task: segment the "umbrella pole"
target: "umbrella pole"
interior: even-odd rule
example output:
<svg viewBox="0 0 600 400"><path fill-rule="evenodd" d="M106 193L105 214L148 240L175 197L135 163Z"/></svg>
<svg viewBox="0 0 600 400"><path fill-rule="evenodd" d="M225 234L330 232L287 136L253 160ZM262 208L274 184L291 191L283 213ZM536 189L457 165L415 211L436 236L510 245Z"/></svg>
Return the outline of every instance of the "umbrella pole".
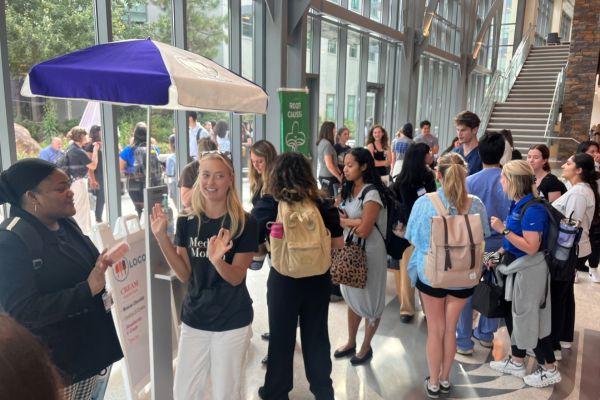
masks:
<svg viewBox="0 0 600 400"><path fill-rule="evenodd" d="M151 144L151 106L147 106L147 126L146 149L146 175L145 180L146 182L145 187L148 188L150 187L150 154L152 149Z"/></svg>

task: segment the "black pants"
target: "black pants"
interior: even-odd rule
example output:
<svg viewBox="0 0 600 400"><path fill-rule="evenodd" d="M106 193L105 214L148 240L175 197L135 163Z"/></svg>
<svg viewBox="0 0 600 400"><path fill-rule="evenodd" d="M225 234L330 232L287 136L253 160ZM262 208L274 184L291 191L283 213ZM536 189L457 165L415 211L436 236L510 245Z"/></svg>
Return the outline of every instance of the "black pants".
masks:
<svg viewBox="0 0 600 400"><path fill-rule="evenodd" d="M574 281L574 270L573 277L568 281L551 281L552 315L552 345L554 350L561 350L560 341L572 342L574 336L575 314ZM588 257L584 257L578 259L575 269L580 270L585 264Z"/></svg>
<svg viewBox="0 0 600 400"><path fill-rule="evenodd" d="M98 188L93 190L93 194L94 194L96 198L95 215L96 222L102 222L102 217L104 209L105 201L105 196L104 189L102 185L101 184Z"/></svg>
<svg viewBox="0 0 600 400"><path fill-rule="evenodd" d="M537 345L533 350L535 354L537 362L541 365L545 363L553 363L556 361L552 346L552 337L550 335L538 340ZM510 301L507 310L508 310L504 317L506 326L509 334L512 338L513 326L511 305ZM511 345L511 352L513 356L520 358L525 358L527 349L520 349L515 345Z"/></svg>
<svg viewBox="0 0 600 400"><path fill-rule="evenodd" d="M127 187L129 195L134 205L138 217L140 217L144 207L144 195L143 191L144 187L142 183L138 180L127 178Z"/></svg>
<svg viewBox="0 0 600 400"><path fill-rule="evenodd" d="M258 391L261 399L288 399L288 393L293 389L293 359L296 340L296 331L299 319L302 351L305 365L305 372L310 385L310 389L317 400L327 400L334 399L334 392L330 376L332 368L328 330L328 317L330 278L329 273L318 276L296 279L279 274L275 269L271 268L267 284L267 298L270 336L268 348L268 360L264 386Z"/></svg>

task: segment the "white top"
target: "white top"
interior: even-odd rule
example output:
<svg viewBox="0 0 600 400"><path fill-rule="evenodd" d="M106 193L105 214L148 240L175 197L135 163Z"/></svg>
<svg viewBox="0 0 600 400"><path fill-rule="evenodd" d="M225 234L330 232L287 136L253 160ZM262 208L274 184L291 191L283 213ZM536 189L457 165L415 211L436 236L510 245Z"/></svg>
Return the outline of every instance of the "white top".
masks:
<svg viewBox="0 0 600 400"><path fill-rule="evenodd" d="M575 219L581 220L582 234L579 244L579 250L578 257L582 258L591 254L591 246L589 236L589 230L594 216L595 206L595 199L593 191L588 183L578 183L570 188L568 191L552 203L553 207L560 211L567 218L571 216Z"/></svg>

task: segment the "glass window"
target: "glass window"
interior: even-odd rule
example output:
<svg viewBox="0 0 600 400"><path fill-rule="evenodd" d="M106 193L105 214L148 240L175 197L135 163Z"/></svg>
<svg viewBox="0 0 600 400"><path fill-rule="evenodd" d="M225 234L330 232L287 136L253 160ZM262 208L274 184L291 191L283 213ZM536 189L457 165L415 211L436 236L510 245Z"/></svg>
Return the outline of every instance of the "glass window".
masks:
<svg viewBox="0 0 600 400"><path fill-rule="evenodd" d="M241 0L241 21L242 27L241 46L241 68L242 76L253 81L254 75L253 52L254 30L253 5L253 0Z"/></svg>
<svg viewBox="0 0 600 400"><path fill-rule="evenodd" d="M122 0L112 0L113 16L113 28L115 40L134 39L146 37L151 37L156 40L166 43L171 43L171 30L172 22L171 2L164 8L154 3L141 0L134 1ZM119 149L123 150L132 145L134 128L138 122L146 123L146 109L135 106L114 106L119 134ZM151 131L150 131L155 147L162 156L172 152L169 146L169 137L173 132L174 125L173 112L168 110L152 110ZM127 172L131 167L133 158L128 158L126 167L121 173L121 181L124 189L124 194L121 199L122 215L139 213L143 209L143 193L139 190L134 190L128 185ZM147 21L141 22L123 18L115 18L115 10L123 9L125 14L128 7L131 9L136 5L147 4ZM170 203L176 215L175 203ZM140 206L140 195L141 194L142 203Z"/></svg>
<svg viewBox="0 0 600 400"><path fill-rule="evenodd" d="M337 39L329 39L328 42L328 52L331 54L336 54L337 50Z"/></svg>
<svg viewBox="0 0 600 400"><path fill-rule="evenodd" d="M370 0L370 18L377 21L381 22L382 18L382 0Z"/></svg>
<svg viewBox="0 0 600 400"><path fill-rule="evenodd" d="M368 82L379 82L379 69L380 47L380 43L378 39L369 38L368 67Z"/></svg>
<svg viewBox="0 0 600 400"><path fill-rule="evenodd" d="M346 99L344 121L344 126L348 127L350 131L350 137L355 139L357 138L356 133L357 127L360 126L358 122L358 111L356 102L359 90L360 74L360 62L358 57L352 55L353 51L356 55L360 55L361 41L361 34L349 30L347 40L349 56L346 61L346 80L345 87Z"/></svg>
<svg viewBox="0 0 600 400"><path fill-rule="evenodd" d="M229 29L228 25L229 15L228 0L214 0L209 2L202 0L187 0L187 33L188 49L192 52L201 55L214 61L227 68L229 67Z"/></svg>
<svg viewBox="0 0 600 400"><path fill-rule="evenodd" d="M335 118L335 94L327 94L326 97L326 120L334 120Z"/></svg>
<svg viewBox="0 0 600 400"><path fill-rule="evenodd" d="M313 26L313 18L309 16L307 19L307 31L306 36L307 34L306 55L306 72L312 72L312 60L313 38L313 34L312 30Z"/></svg>
<svg viewBox="0 0 600 400"><path fill-rule="evenodd" d="M321 49L320 53L319 90L319 125L326 120L335 120L336 116L336 108L334 104L336 95L338 75L337 67L338 65L338 54L337 50L338 36L338 30L337 26L330 24L326 22L322 22L321 29ZM334 52L330 51L330 43L335 43L336 48Z"/></svg>
<svg viewBox="0 0 600 400"><path fill-rule="evenodd" d="M354 11L358 13L362 13L362 0L350 0L350 2L349 6L350 10Z"/></svg>

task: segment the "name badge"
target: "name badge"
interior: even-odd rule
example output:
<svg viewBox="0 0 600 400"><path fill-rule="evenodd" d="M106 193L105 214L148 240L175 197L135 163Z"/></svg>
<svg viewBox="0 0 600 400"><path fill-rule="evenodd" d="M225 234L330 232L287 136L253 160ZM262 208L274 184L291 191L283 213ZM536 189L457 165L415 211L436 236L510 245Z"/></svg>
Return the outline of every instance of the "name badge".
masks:
<svg viewBox="0 0 600 400"><path fill-rule="evenodd" d="M102 298L104 306L106 312L109 312L111 308L114 303L112 295L110 292L105 291L102 296Z"/></svg>
<svg viewBox="0 0 600 400"><path fill-rule="evenodd" d="M427 193L425 188L421 187L423 188L418 189L417 192L418 197L420 197L426 194Z"/></svg>

